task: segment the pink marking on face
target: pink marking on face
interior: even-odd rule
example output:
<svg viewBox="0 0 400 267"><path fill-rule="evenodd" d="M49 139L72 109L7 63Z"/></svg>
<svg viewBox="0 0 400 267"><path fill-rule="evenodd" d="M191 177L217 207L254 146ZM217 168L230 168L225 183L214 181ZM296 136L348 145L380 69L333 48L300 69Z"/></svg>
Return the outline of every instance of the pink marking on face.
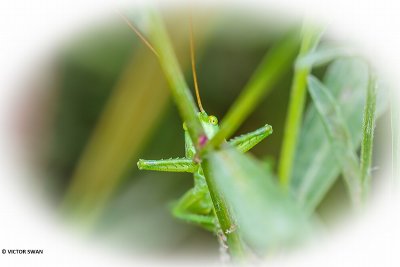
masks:
<svg viewBox="0 0 400 267"><path fill-rule="evenodd" d="M207 143L208 139L206 135L200 135L198 141L200 147L202 147Z"/></svg>

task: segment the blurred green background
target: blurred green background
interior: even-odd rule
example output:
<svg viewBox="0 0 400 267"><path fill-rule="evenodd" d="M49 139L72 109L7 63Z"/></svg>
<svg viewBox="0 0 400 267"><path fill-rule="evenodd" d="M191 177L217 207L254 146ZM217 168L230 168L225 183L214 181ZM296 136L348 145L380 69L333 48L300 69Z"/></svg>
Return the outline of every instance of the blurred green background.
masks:
<svg viewBox="0 0 400 267"><path fill-rule="evenodd" d="M67 210L71 216L89 228L97 238L121 248L139 250L156 255L191 255L218 256L218 244L211 234L173 218L169 211L169 203L178 198L194 184L191 174L138 171L136 165L138 158L157 159L184 156L184 138L182 124L176 108L170 97L164 76L159 67L155 56L140 42L135 34L116 15L81 32L61 49L56 66L52 71L56 78L55 87L47 90L55 95L49 144L45 152L45 184L58 210ZM200 10L193 14L193 20L197 58L197 72L203 105L208 114L215 115L221 120L261 60L266 51L290 29L300 28L301 20L282 19L277 13L268 16L257 14L242 15L242 11ZM278 159L281 145L290 86L292 79L292 70L288 70L287 75L274 88L272 92L242 125L237 134L252 131L267 123L273 126L274 133L250 152L262 159ZM189 63L189 16L187 10L167 11L164 16L176 52L189 85L193 85ZM333 225L348 211L348 201L343 183L339 179L317 210L323 221L329 225ZM378 121L375 159L383 158L389 146L382 140L389 140L388 119L386 114ZM127 13L132 21L145 32L145 28L139 12ZM312 71L318 77L322 77L325 71L323 66ZM321 43L335 43L325 37Z"/></svg>

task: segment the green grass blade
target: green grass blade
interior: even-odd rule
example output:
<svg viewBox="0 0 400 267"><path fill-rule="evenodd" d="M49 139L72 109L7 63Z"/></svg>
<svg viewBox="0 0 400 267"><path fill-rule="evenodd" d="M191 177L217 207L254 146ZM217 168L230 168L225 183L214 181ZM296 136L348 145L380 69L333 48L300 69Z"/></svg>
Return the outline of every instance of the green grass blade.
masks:
<svg viewBox="0 0 400 267"><path fill-rule="evenodd" d="M157 12L153 10L150 17L151 19L151 37L150 39L158 55L161 66L169 83L171 91L179 110L181 116L185 122L194 144L197 144L200 136L205 134L196 114L198 111L192 96L184 78L183 74L180 69L170 41L164 25L160 16ZM213 202L218 220L221 227L230 227L232 224L232 219L219 190L214 185L214 176L206 176L206 179ZM233 234L228 237L228 243L230 246L230 253L236 258L240 258L243 252L243 250L241 242L236 234Z"/></svg>
<svg viewBox="0 0 400 267"><path fill-rule="evenodd" d="M363 197L366 197L367 192L368 193L371 176L370 172L371 170L373 147L374 135L376 115L376 79L371 73L367 93L367 98L364 111L363 124L363 136L361 148L361 180L364 194Z"/></svg>
<svg viewBox="0 0 400 267"><path fill-rule="evenodd" d="M352 140L342 115L341 107L328 89L314 77L310 76L308 79L308 89L325 128L332 149L337 160L341 166L343 175L348 187L351 198L355 205L360 205L362 193L361 178L361 174L358 160Z"/></svg>
<svg viewBox="0 0 400 267"><path fill-rule="evenodd" d="M243 242L237 231L231 231L236 228L235 220L229 208L225 198L223 197L223 193L217 183L217 179L214 172L210 168L209 160L206 157L202 164L206 180L214 206L215 213L218 219L219 225L221 229L222 233L216 233L222 237L226 237L226 241L228 245L230 255L233 256L235 261L243 259L245 255L245 251L244 247ZM212 150L210 153L214 153Z"/></svg>
<svg viewBox="0 0 400 267"><path fill-rule="evenodd" d="M291 182L291 191L302 205L310 212L314 210L324 197L327 192L339 176L341 170L339 162L331 159L334 153L327 137L326 132L314 104L312 102L307 110L300 135L299 142L296 152L294 167ZM349 131L352 142L356 148L359 147L362 135L362 118L366 96L365 92L368 85L368 67L366 63L361 60L348 58L334 61L329 67L324 78L324 85L330 89L330 93L334 96L341 108L343 118Z"/></svg>
<svg viewBox="0 0 400 267"><path fill-rule="evenodd" d="M144 143L162 114L168 102L169 96L166 83L161 79L154 79L148 75L142 75L151 71L156 75L163 75L158 66L158 62L143 48L132 61L123 71L121 76L112 93L84 150L74 171L70 185L67 191L62 205L65 211L71 212L80 219L85 219L89 225L94 222L102 211L105 205L122 181L123 173L132 167L132 157L138 153Z"/></svg>
<svg viewBox="0 0 400 267"><path fill-rule="evenodd" d="M293 164L294 156L297 145L303 114L306 98L307 88L307 78L311 71L313 65L309 65L300 67L296 65L293 82L292 81L291 94L285 128L280 160L278 171L281 185L286 188L289 186ZM301 47L299 52L298 59L313 52L316 48L320 39L322 31L319 29L309 26L305 26L303 30Z"/></svg>
<svg viewBox="0 0 400 267"><path fill-rule="evenodd" d="M240 126L247 117L257 106L265 95L266 95L273 89L273 85L288 71L298 50L299 42L298 33L292 33L274 46L271 50L269 50L253 75L235 102L231 107L222 121L222 123L219 131L208 144L205 150L211 147L215 147L220 145L222 141L231 136Z"/></svg>
<svg viewBox="0 0 400 267"><path fill-rule="evenodd" d="M237 227L230 230L239 233L240 237L253 249L262 255L271 249L283 247L299 240L304 234L308 232L308 224L304 213L300 211L294 202L281 188L276 182L272 174L266 171L265 167L255 159L236 150L230 147L226 147L219 151L210 152L206 161L206 175L211 175L215 177L216 186L222 193L227 202L237 223Z"/></svg>
<svg viewBox="0 0 400 267"><path fill-rule="evenodd" d="M194 101L193 97L185 80L179 65L166 29L160 14L157 11L153 10L149 12L150 14L150 41L154 47L158 54L159 62L167 80L176 104L183 120L186 124L190 135L194 144L198 144L198 139L200 135L204 135L203 129L197 117L198 110Z"/></svg>

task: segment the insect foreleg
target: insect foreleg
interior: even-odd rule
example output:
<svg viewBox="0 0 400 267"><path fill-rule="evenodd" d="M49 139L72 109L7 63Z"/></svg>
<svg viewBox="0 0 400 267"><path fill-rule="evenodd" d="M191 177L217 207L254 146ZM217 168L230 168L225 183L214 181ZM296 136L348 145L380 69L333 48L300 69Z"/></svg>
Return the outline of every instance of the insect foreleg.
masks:
<svg viewBox="0 0 400 267"><path fill-rule="evenodd" d="M166 171L167 172L187 172L192 173L196 171L198 167L198 165L194 163L192 159L186 158L177 158L175 159L152 160L146 160L140 159L137 163L138 168L141 170Z"/></svg>
<svg viewBox="0 0 400 267"><path fill-rule="evenodd" d="M273 130L271 125L266 125L252 132L239 136L228 141L228 143L236 147L239 151L244 152L246 152L256 145L268 136L272 134Z"/></svg>

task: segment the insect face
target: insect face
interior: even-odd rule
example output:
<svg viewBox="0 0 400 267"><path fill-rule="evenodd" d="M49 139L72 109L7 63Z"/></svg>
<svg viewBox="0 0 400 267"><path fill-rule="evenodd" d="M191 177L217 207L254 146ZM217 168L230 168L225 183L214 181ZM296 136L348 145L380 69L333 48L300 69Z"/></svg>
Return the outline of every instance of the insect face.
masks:
<svg viewBox="0 0 400 267"><path fill-rule="evenodd" d="M208 114L204 112L200 112L199 111L198 116L206 134L208 139L210 139L218 132L219 128L218 124L218 120L215 116L211 116L207 115Z"/></svg>

